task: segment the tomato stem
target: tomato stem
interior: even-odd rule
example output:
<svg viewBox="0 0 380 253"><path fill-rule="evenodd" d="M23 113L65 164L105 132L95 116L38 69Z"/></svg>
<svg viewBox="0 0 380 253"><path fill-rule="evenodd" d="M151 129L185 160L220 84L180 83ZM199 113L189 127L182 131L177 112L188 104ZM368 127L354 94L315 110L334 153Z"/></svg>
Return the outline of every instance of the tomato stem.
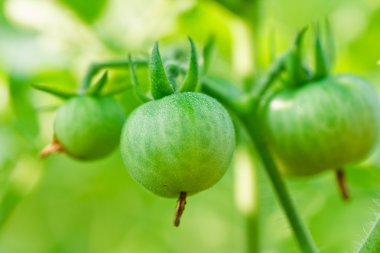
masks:
<svg viewBox="0 0 380 253"><path fill-rule="evenodd" d="M252 86L254 87L251 92L252 102L261 100L261 99L274 82L278 79L285 69L286 64L290 56L290 52L287 52L280 56L277 60L272 63L267 72L257 84L258 85Z"/></svg>
<svg viewBox="0 0 380 253"><path fill-rule="evenodd" d="M255 109L251 114L241 117L242 122L248 130L249 135L257 150L260 156L267 173L271 181L278 198L283 209L294 232L296 238L302 251L306 253L316 253L318 251L308 231L302 221L290 196L289 192L285 183L279 172L279 171L269 150L266 142L264 132L261 128L259 117L257 112L258 104L255 104Z"/></svg>
<svg viewBox="0 0 380 253"><path fill-rule="evenodd" d="M177 203L175 213L174 226L178 227L180 224L180 220L185 208L186 202L187 193L185 192L180 192L180 194Z"/></svg>
<svg viewBox="0 0 380 253"><path fill-rule="evenodd" d="M45 147L40 153L40 157L43 158L44 158L54 153L63 153L65 152L64 148L54 136L52 143Z"/></svg>
<svg viewBox="0 0 380 253"><path fill-rule="evenodd" d="M336 178L341 195L343 200L347 201L350 199L350 195L348 189L348 187L344 170L342 168L338 168L336 171Z"/></svg>

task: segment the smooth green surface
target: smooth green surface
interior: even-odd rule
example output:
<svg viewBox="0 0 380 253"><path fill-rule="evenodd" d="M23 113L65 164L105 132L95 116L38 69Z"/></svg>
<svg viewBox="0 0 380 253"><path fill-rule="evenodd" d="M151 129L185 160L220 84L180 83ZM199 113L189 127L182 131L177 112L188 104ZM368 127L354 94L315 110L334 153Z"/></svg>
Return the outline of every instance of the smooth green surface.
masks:
<svg viewBox="0 0 380 253"><path fill-rule="evenodd" d="M124 119L124 113L122 108L116 101L109 97L80 96L70 100L62 106L57 112L56 119L54 124L55 136L64 148L65 152L74 158L82 160L89 160L102 158L112 152L118 144Z"/></svg>
<svg viewBox="0 0 380 253"><path fill-rule="evenodd" d="M166 197L178 197L180 192L186 192L190 195L209 188L221 179L229 166L235 146L235 134L232 122L227 112L219 102L209 96L198 93L189 92L171 95L159 100L146 103L134 111L129 117L124 127L121 142L122 157L129 172L135 180L154 193Z"/></svg>
<svg viewBox="0 0 380 253"><path fill-rule="evenodd" d="M269 143L282 166L284 174L292 176L302 176L311 175L327 169L337 169L363 158L373 149L378 140L380 112L380 105L374 88L364 80L352 75L340 75L336 77L331 77L299 87L284 90L274 95L264 110L263 117L268 136Z"/></svg>

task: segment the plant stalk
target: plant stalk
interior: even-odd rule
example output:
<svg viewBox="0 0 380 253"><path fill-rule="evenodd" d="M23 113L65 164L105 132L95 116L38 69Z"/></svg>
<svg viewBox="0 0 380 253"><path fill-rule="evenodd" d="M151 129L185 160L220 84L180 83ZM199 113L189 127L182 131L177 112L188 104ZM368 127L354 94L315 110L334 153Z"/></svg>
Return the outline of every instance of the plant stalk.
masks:
<svg viewBox="0 0 380 253"><path fill-rule="evenodd" d="M318 251L308 231L302 221L291 198L285 183L278 170L270 153L265 141L263 132L259 124L259 118L256 109L252 114L241 118L248 131L247 131L259 154L278 198L282 207L293 230L296 238L303 253L317 253Z"/></svg>

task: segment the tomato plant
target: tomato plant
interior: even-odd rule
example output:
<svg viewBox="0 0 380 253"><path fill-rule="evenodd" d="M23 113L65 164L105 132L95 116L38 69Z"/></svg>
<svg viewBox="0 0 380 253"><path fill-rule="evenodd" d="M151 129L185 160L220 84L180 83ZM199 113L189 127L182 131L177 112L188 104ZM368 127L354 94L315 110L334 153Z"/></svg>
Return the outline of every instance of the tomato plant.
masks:
<svg viewBox="0 0 380 253"><path fill-rule="evenodd" d="M379 216L366 236L357 233L371 217L368 211L378 207L373 202L380 187L379 156L380 102L374 84L379 82L378 69L373 69L379 53L373 42L379 39L372 25L378 21L376 9L380 4L373 0L361 2L349 1L332 16L332 28L326 20L310 25L310 20L335 7L336 3L323 4L314 0L307 4L313 11L300 16L289 1L272 1L268 4L262 0L172 1L113 1L95 0L95 10L83 0L81 6L64 3L8 0L0 2L1 67L0 74L0 158L0 230L6 229L0 237L0 252L168 252L296 252L317 253L321 249L326 252L380 253L380 220ZM175 210L174 225L178 227L189 196L193 203L179 234L175 233L164 217L168 212L165 199L156 197L178 198ZM292 26L278 21L287 16L297 16L293 23L304 23L308 28L301 29L288 49L283 48ZM39 154L44 157L56 152L65 154L43 160L37 159L41 141L53 137L52 143ZM111 56L111 61L92 62L84 74L83 82L72 91L85 64L91 59L103 59ZM23 15L24 10L49 10L53 15ZM337 197L331 174L336 173L337 182L345 202ZM190 53L176 40L189 34ZM30 46L13 43L16 37L39 42ZM63 100L55 100L38 93L29 89L31 83L34 88L51 94ZM314 46L302 47L310 35L309 30L313 30ZM13 212L25 196L38 188L17 212ZM14 232L35 243L18 244ZM336 51L332 29L342 41ZM336 52L340 54L337 71L332 69ZM362 35L370 38L371 43L359 39ZM50 53L44 56L39 50L39 46ZM119 153L109 156L120 144ZM308 63L314 51L314 65ZM166 47L160 52L157 41ZM287 224L293 233L285 232ZM187 247L192 241L197 248ZM89 19L90 12L98 13ZM353 22L347 23L348 14ZM360 246L353 243L362 240Z"/></svg>

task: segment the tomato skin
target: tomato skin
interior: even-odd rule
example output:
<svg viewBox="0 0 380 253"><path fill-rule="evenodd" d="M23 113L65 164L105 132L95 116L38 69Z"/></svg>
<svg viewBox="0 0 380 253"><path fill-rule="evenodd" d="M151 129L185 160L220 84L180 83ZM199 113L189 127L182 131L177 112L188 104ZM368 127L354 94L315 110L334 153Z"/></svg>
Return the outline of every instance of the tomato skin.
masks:
<svg viewBox="0 0 380 253"><path fill-rule="evenodd" d="M62 146L67 154L74 158L81 160L90 160L102 158L112 152L119 143L122 126L125 118L123 109L115 100L110 97L94 96L81 96L70 99L67 103L60 107L57 113L54 125L55 137Z"/></svg>
<svg viewBox="0 0 380 253"><path fill-rule="evenodd" d="M327 169L335 169L363 158L371 151L377 141L379 130L380 108L376 91L365 80L353 75L343 74L334 77L330 77L295 88L287 88L273 95L263 110L263 120L269 144L278 162L283 173L290 176L302 176L311 175Z"/></svg>
<svg viewBox="0 0 380 253"><path fill-rule="evenodd" d="M206 189L210 187L220 180L229 166L235 146L235 132L230 116L221 104L214 99L201 93L185 92L167 96L161 99L149 102L136 109L129 117L123 129L121 143L121 152L123 160L132 177L150 191L164 197L178 197L181 191L190 195Z"/></svg>

